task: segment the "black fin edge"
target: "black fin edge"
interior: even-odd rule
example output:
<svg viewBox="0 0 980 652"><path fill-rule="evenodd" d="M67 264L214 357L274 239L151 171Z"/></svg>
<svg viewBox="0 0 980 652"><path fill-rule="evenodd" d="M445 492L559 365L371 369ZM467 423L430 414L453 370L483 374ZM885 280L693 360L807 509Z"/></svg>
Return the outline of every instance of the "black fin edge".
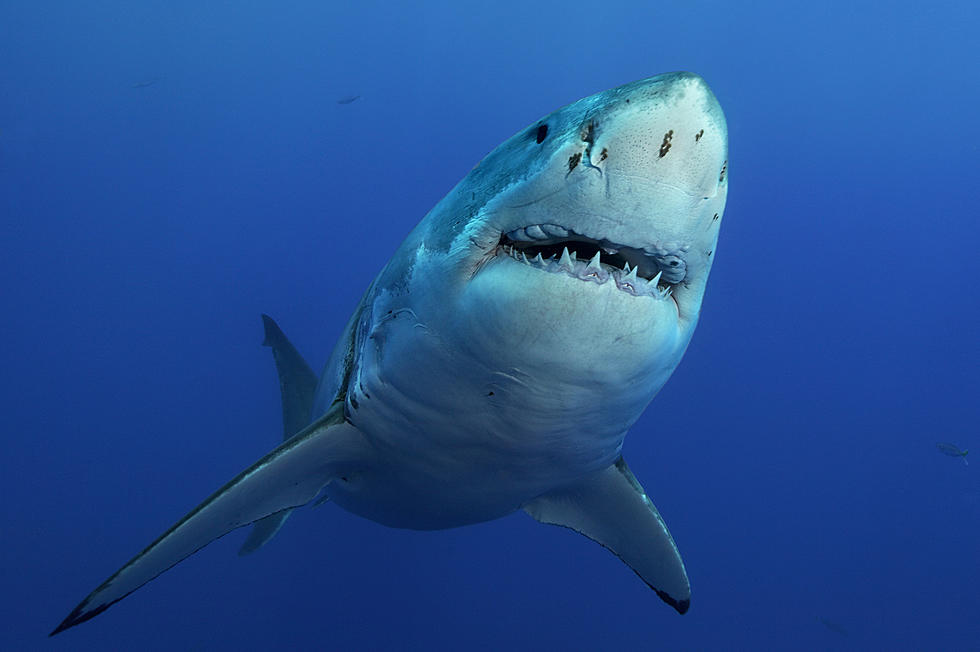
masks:
<svg viewBox="0 0 980 652"><path fill-rule="evenodd" d="M611 548L580 531L567 525L555 523L547 523L547 524L567 529L583 536L587 539L597 544L614 555L618 559L638 577L647 586L652 590L667 604L676 610L679 614L683 615L689 610L690 604L690 597L680 600L676 599L666 592L657 588L648 581L634 568L630 564Z"/></svg>
<svg viewBox="0 0 980 652"><path fill-rule="evenodd" d="M690 606L690 599L676 600L664 591L659 590L648 584L663 601L675 609L678 613L682 615L686 613Z"/></svg>
<svg viewBox="0 0 980 652"><path fill-rule="evenodd" d="M86 612L85 609L86 603L84 602L76 607L57 627L47 635L51 637L97 616L119 601L130 595L128 594L120 598L109 603L101 605L93 610Z"/></svg>

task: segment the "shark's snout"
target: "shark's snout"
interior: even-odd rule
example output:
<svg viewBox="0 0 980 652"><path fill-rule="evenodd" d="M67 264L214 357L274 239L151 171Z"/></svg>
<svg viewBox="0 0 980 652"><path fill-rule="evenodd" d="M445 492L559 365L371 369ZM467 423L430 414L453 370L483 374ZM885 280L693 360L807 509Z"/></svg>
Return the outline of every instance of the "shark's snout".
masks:
<svg viewBox="0 0 980 652"><path fill-rule="evenodd" d="M610 107L597 131L595 147L606 153L601 166L606 174L634 179L646 179L648 183L701 199L706 199L717 196L725 182L727 166L727 127L722 110L714 95L701 77L692 73L678 73L661 82L654 82L634 88L625 87L623 101Z"/></svg>
<svg viewBox="0 0 980 652"><path fill-rule="evenodd" d="M528 170L540 165L538 172L500 196L492 210L484 251L507 256L545 270L601 283L613 280L619 288L634 294L661 296L707 271L727 193L727 127L720 105L702 77L692 73L672 73L622 86L565 107L515 137L515 146L534 157L527 164Z"/></svg>

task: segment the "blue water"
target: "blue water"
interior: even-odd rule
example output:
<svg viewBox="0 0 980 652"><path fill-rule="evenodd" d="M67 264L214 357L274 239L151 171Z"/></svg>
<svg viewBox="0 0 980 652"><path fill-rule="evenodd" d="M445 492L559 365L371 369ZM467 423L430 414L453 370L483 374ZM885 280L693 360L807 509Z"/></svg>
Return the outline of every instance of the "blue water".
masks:
<svg viewBox="0 0 980 652"><path fill-rule="evenodd" d="M704 650L757 649L868 650L976 649L980 636L980 460L969 466L936 450L937 440L980 451L980 337L977 78L979 10L973 2L810 3L633 2L357 3L7 2L0 5L0 371L4 438L0 466L0 645L2 649ZM679 617L611 554L580 536L521 515L444 533L390 530L327 505L298 512L268 547L246 559L235 555L245 532L228 535L89 623L48 640L46 635L84 595L198 501L272 447L281 436L278 386L268 349L261 348L260 312L272 313L315 367L321 366L362 291L413 225L488 151L539 116L588 94L660 72L681 69L702 73L726 110L730 132L730 197L699 329L681 366L625 441L625 455L667 520L686 562L693 590L691 611Z"/></svg>

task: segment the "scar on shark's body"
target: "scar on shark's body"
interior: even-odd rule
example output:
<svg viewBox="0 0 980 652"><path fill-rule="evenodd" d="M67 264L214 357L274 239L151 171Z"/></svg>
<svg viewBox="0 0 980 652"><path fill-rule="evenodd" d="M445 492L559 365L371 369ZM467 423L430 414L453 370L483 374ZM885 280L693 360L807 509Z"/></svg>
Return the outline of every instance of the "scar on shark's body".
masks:
<svg viewBox="0 0 980 652"><path fill-rule="evenodd" d="M264 345L270 348L279 380L283 419L281 443L202 502L88 595L51 633L56 634L91 619L204 546L235 529L252 525L239 553L250 554L268 544L298 506L327 502L392 528L441 529L488 521L521 510L540 522L572 529L611 550L679 614L689 610L691 592L685 565L663 518L622 456L625 436L680 362L698 321L727 194L727 127L720 105L700 76L681 72L648 78L584 98L535 121L491 152L423 218L366 290L319 376L270 317L263 315Z"/></svg>

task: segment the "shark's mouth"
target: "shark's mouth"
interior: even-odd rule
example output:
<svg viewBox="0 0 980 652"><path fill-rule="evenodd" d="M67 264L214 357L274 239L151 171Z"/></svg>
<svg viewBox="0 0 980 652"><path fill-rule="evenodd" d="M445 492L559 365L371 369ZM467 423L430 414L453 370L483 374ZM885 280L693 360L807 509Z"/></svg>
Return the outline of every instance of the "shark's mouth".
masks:
<svg viewBox="0 0 980 652"><path fill-rule="evenodd" d="M502 235L497 248L498 255L507 255L520 262L545 271L566 274L582 280L601 284L611 281L621 290L637 296L649 296L663 298L670 296L673 286L683 280L687 270L683 260L675 255L654 254L646 250L605 240L596 240L556 225L544 224L517 229Z"/></svg>

